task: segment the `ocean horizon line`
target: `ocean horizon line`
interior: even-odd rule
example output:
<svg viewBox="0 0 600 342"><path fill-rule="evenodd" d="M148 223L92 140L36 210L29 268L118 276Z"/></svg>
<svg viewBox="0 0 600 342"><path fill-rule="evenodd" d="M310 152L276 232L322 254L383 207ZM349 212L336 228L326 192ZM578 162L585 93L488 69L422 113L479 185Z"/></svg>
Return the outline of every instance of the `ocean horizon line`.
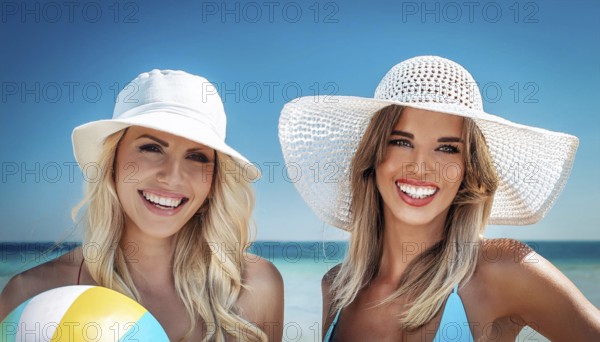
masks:
<svg viewBox="0 0 600 342"><path fill-rule="evenodd" d="M281 258L287 261L308 260L325 261L329 262L333 260L342 261L347 254L349 245L347 240L257 240L248 244L246 252L272 260ZM600 241L580 241L532 240L522 242L526 244L537 254L551 261L572 260L586 260L590 262L600 262ZM65 241L61 242L45 241L38 242L21 241L17 242L0 242L0 255L3 262L7 261L12 258L27 259L43 256L49 259L68 252L82 245L81 241ZM209 243L210 248L216 253L232 253L231 247L216 243ZM504 253L511 253L511 247L505 250L489 251L484 252L484 257L494 260ZM101 252L102 246L93 243L84 246L84 253L90 253L90 255L96 255ZM426 246L414 244L413 252L426 249Z"/></svg>

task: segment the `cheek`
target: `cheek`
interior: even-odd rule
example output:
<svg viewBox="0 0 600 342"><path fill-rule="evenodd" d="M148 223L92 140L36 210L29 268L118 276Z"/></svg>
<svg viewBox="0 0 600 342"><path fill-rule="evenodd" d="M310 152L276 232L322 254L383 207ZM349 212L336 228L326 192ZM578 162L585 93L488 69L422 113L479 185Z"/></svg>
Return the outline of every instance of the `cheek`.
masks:
<svg viewBox="0 0 600 342"><path fill-rule="evenodd" d="M114 180L116 184L123 184L121 183L128 184L137 183L141 178L140 168L140 164L131 162L119 164L118 163L115 167Z"/></svg>
<svg viewBox="0 0 600 342"><path fill-rule="evenodd" d="M375 168L375 180L377 188L381 188L385 183L389 182L391 176L393 172L393 168L389 165L391 164L385 160Z"/></svg>
<svg viewBox="0 0 600 342"><path fill-rule="evenodd" d="M211 193L212 188L213 184L213 177L212 175L209 175L205 176L205 181L199 184L199 185L204 193L207 194Z"/></svg>
<svg viewBox="0 0 600 342"><path fill-rule="evenodd" d="M113 172L113 180L118 198L121 199L125 187L126 187L127 183L123 181L124 178L128 178L127 170L124 169L124 165L127 165L127 162L126 162L122 152L119 150L114 161L113 169L110 171Z"/></svg>
<svg viewBox="0 0 600 342"><path fill-rule="evenodd" d="M120 149L117 154L113 168L114 170L114 179L116 183L126 182L130 182L135 177L139 170L139 162L133 158L132 159L131 153L125 153L124 149Z"/></svg>
<svg viewBox="0 0 600 342"><path fill-rule="evenodd" d="M401 170L406 169L406 163L402 163L401 160L404 160L399 153L392 153L392 151L388 150L384 159L376 168L376 172L378 177L380 176L384 178L389 177L397 176L397 175Z"/></svg>
<svg viewBox="0 0 600 342"><path fill-rule="evenodd" d="M444 164L442 171L442 175L444 182L452 184L456 184L457 187L462 182L463 176L464 166L460 163L454 162Z"/></svg>
<svg viewBox="0 0 600 342"><path fill-rule="evenodd" d="M137 186L139 182L139 175L129 169L125 169L121 168L121 170L115 169L115 173L113 177L113 180L117 196L121 200L130 195L137 192Z"/></svg>
<svg viewBox="0 0 600 342"><path fill-rule="evenodd" d="M214 177L212 173L195 173L188 178L193 180L191 186L192 186L197 197L206 197L211 191L213 183L213 177Z"/></svg>
<svg viewBox="0 0 600 342"><path fill-rule="evenodd" d="M128 183L126 184L138 183L154 175L159 171L160 161L155 158L151 158L153 155L142 155L137 151L131 151L127 152L123 151L118 152L114 167L115 171L115 182L118 183Z"/></svg>

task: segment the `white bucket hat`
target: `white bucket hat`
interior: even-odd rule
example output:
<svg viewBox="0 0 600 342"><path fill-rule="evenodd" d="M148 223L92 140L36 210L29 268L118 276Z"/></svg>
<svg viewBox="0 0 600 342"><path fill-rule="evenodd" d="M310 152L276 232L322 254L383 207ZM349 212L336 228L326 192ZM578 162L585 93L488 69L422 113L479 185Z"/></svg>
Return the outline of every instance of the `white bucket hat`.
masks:
<svg viewBox="0 0 600 342"><path fill-rule="evenodd" d="M300 194L317 216L328 224L347 230L350 224L351 185L349 180L350 164L360 141L373 114L385 107L393 104L472 118L484 136L499 177L499 186L495 194L489 224L526 225L539 221L552 206L565 185L570 173L579 139L570 135L518 124L484 112L481 95L475 81L468 71L455 62L437 56L419 56L404 61L394 66L383 78L376 89L374 98L366 98L346 96L329 96L303 97L287 103L282 110L279 125L279 137L288 172Z"/></svg>
<svg viewBox="0 0 600 342"><path fill-rule="evenodd" d="M226 117L222 101L214 86L204 78L181 71L155 70L141 74L124 87L117 98L112 119L95 121L77 127L73 130L72 139L75 158L82 169L90 163L97 163L100 157L102 145L105 138L111 134L130 126L140 126L158 130L185 138L210 147L231 157L235 160L246 179L252 181L260 177L260 171L239 153L225 143L226 129Z"/></svg>

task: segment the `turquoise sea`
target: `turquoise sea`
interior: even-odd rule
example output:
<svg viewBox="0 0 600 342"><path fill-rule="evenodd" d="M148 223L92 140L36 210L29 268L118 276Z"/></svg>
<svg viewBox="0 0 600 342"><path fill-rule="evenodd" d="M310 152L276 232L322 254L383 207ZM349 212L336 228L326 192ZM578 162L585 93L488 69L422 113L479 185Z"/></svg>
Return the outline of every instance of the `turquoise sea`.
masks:
<svg viewBox="0 0 600 342"><path fill-rule="evenodd" d="M251 251L273 262L280 271L284 279L285 291L285 314L284 341L319 341L321 334L321 292L320 288L321 278L325 272L341 261L347 249L347 242L325 242L319 241L307 242L259 241L252 246ZM595 306L600 308L600 242L534 242L527 242L535 251L549 260L568 277ZM52 243L0 243L0 289L13 275L39 264L50 260L76 247L78 243L63 243L59 245ZM529 329L522 332L517 341L545 341L544 338Z"/></svg>

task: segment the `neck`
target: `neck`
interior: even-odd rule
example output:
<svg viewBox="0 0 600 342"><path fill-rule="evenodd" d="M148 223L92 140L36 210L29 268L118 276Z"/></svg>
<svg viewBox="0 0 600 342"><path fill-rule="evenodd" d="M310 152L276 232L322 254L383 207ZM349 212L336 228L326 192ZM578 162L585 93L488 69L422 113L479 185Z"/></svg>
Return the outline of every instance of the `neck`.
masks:
<svg viewBox="0 0 600 342"><path fill-rule="evenodd" d="M141 291L168 286L173 284L173 264L175 241L175 237L161 238L156 238L141 234L132 229L126 228L120 243L120 245L126 258L129 270L136 287Z"/></svg>
<svg viewBox="0 0 600 342"><path fill-rule="evenodd" d="M382 253L379 265L378 277L395 284L399 283L401 277L409 264L416 258L426 250L438 242L443 238L443 231L446 215L441 215L433 221L429 223L417 226L398 221L392 214L384 210L384 227L383 236Z"/></svg>

